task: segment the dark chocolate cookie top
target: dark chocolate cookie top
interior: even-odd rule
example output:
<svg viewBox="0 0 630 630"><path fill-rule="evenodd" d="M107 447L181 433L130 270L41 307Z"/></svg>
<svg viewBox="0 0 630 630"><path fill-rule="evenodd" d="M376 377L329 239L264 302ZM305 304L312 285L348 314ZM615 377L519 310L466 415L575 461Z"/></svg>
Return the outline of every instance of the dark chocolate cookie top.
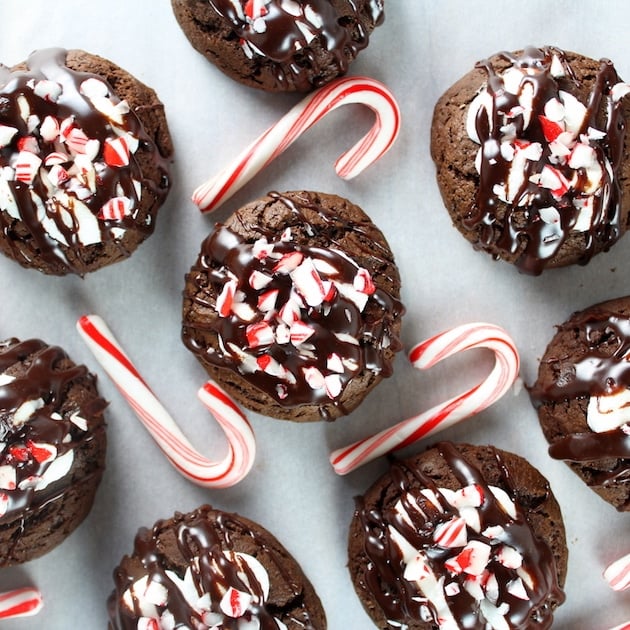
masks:
<svg viewBox="0 0 630 630"><path fill-rule="evenodd" d="M622 98L628 91L609 60L595 61L551 47L530 48L514 53L504 52L478 63L473 77L485 80L471 101L465 103L465 133L477 148L474 163L475 192L456 211L456 223L477 248L515 263L523 273L539 274L547 267L573 263L586 264L595 253L608 250L626 230L628 202L623 206L624 163L628 158L625 146L625 113ZM438 109L448 100L444 98L437 108L433 142L438 169L448 168L439 145L446 137L440 129ZM446 93L456 99L461 83Z"/></svg>
<svg viewBox="0 0 630 630"><path fill-rule="evenodd" d="M544 478L521 458L494 448L441 443L417 457L393 464L389 473L358 500L350 537L350 569L357 592L378 627L420 630L435 628L468 628L482 630L489 628L551 628L554 608L565 600L561 588L566 570L566 552L563 527L559 509Z"/></svg>
<svg viewBox="0 0 630 630"><path fill-rule="evenodd" d="M384 20L383 0L172 0L176 17L193 46L230 76L251 86L273 91L308 91L346 73L349 65L368 44L371 31Z"/></svg>
<svg viewBox="0 0 630 630"><path fill-rule="evenodd" d="M24 64L12 69L0 66L0 223L3 235L3 250L25 267L35 266L46 273L61 274L71 272L82 274L109 262L109 255L95 263L103 247L110 245L119 257L128 256L139 237L125 238L128 231L141 233L140 241L153 231L155 214L169 190L167 158L171 147L158 147L129 102L117 94L104 76L69 68L69 52L62 49L47 49L34 52ZM89 54L73 51L72 58L78 65ZM119 76L119 84L125 84L125 77ZM149 99L142 106L153 107Z"/></svg>
<svg viewBox="0 0 630 630"><path fill-rule="evenodd" d="M0 522L13 520L20 513L52 501L64 493L74 481L71 471L76 456L75 451L94 439L102 439L99 435L104 429L103 412L107 404L97 395L95 379L84 366L75 365L61 348L48 345L39 340L21 341L10 339L0 343ZM90 473L101 475L102 466Z"/></svg>
<svg viewBox="0 0 630 630"><path fill-rule="evenodd" d="M264 209L264 216L245 208L231 217L227 225L218 225L202 245L201 254L187 277L183 334L184 341L203 363L235 372L279 405L290 408L302 405L315 405L326 418L330 407L343 407L344 392L356 378L366 373L385 378L391 374L394 353L401 347L398 337L400 318L403 308L398 299L399 283L392 256L381 235L365 215L356 208L353 216L344 213L340 198L303 192L299 193L272 194L256 204ZM335 203L342 212L335 215Z"/></svg>
<svg viewBox="0 0 630 630"><path fill-rule="evenodd" d="M541 361L537 380L530 391L533 402L537 408L543 430L550 443L549 453L552 457L567 461L586 483L621 511L630 510L630 420L627 413L630 398L630 298L620 298L595 305L574 314L558 328Z"/></svg>
<svg viewBox="0 0 630 630"><path fill-rule="evenodd" d="M258 525L238 515L215 510L207 505L187 514L177 514L170 520L158 521L152 529L141 528L136 536L133 554L124 558L114 574L116 587L109 600L110 630L135 630L140 627L177 627L237 630L256 628L263 630L325 630L326 624L324 612L315 592L295 561L271 534Z"/></svg>

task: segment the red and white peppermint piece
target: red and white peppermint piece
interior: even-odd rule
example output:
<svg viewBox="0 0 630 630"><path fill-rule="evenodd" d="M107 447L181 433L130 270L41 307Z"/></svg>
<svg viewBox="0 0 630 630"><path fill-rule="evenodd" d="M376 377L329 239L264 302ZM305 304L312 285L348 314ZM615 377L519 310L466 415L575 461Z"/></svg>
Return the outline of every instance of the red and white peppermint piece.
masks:
<svg viewBox="0 0 630 630"><path fill-rule="evenodd" d="M114 197L106 202L102 207L98 215L98 219L119 221L131 213L132 205L132 201L126 197Z"/></svg>
<svg viewBox="0 0 630 630"><path fill-rule="evenodd" d="M252 253L257 259L261 260L265 260L272 253L274 248L273 244L268 243L266 238L263 237L254 242L252 249Z"/></svg>
<svg viewBox="0 0 630 630"><path fill-rule="evenodd" d="M52 152L44 158L44 164L49 167L54 165L58 165L63 164L70 161L70 159L68 155L64 153L60 152Z"/></svg>
<svg viewBox="0 0 630 630"><path fill-rule="evenodd" d="M40 126L40 134L43 140L47 142L54 142L58 139L60 132L60 128L59 121L55 117L51 115L47 115Z"/></svg>
<svg viewBox="0 0 630 630"><path fill-rule="evenodd" d="M620 591L624 590L630 587L630 554L627 554L610 564L605 570L603 576L613 590Z"/></svg>
<svg viewBox="0 0 630 630"><path fill-rule="evenodd" d="M275 339L273 328L266 322L258 322L253 324L248 325L246 329L246 336L249 348L255 348L266 345L271 345Z"/></svg>
<svg viewBox="0 0 630 630"><path fill-rule="evenodd" d="M253 600L253 596L249 593L238 590L230 586L222 598L219 606L222 612L229 617L236 619L241 618L245 613Z"/></svg>
<svg viewBox="0 0 630 630"><path fill-rule="evenodd" d="M376 290L374 283L370 274L366 269L360 268L355 276L353 283L353 287L360 292L368 295L372 295Z"/></svg>
<svg viewBox="0 0 630 630"><path fill-rule="evenodd" d="M324 376L319 369L313 366L309 366L302 369L304 375L304 379L311 389L316 390L325 388L325 383Z"/></svg>
<svg viewBox="0 0 630 630"><path fill-rule="evenodd" d="M327 369L332 372L340 374L343 374L345 370L342 360L339 354L335 353L331 353L327 358Z"/></svg>
<svg viewBox="0 0 630 630"><path fill-rule="evenodd" d="M295 346L302 344L312 337L315 333L315 329L300 320L293 323L290 327L290 341Z"/></svg>
<svg viewBox="0 0 630 630"><path fill-rule="evenodd" d="M0 594L0 619L20 618L35 615L43 608L43 601L41 593L36 589L29 587L25 587Z"/></svg>
<svg viewBox="0 0 630 630"><path fill-rule="evenodd" d="M290 275L293 282L297 290L303 298L307 305L312 306L319 306L324 300L328 292L328 288L325 288L322 280L313 263L312 259L306 257L303 262L292 271Z"/></svg>
<svg viewBox="0 0 630 630"><path fill-rule="evenodd" d="M275 309L279 290L273 289L262 293L258 298L257 304L257 308L263 313L267 313L272 311Z"/></svg>
<svg viewBox="0 0 630 630"><path fill-rule="evenodd" d="M555 141L561 133L565 132L564 126L555 121L552 120L545 116L540 115L538 118L542 128L545 138L549 143Z"/></svg>
<svg viewBox="0 0 630 630"><path fill-rule="evenodd" d="M290 326L295 322L300 320L300 307L294 300L290 299L280 309L278 315L281 321Z"/></svg>
<svg viewBox="0 0 630 630"><path fill-rule="evenodd" d="M156 619L152 618L144 617L139 617L137 624L137 630L160 630L161 626L160 621Z"/></svg>
<svg viewBox="0 0 630 630"><path fill-rule="evenodd" d="M33 136L23 136L18 139L17 146L19 151L29 151L35 154L39 153L40 150L37 139Z"/></svg>
<svg viewBox="0 0 630 630"><path fill-rule="evenodd" d="M330 454L330 461L337 474L345 474L385 453L402 448L478 413L502 397L513 384L519 373L520 358L514 342L501 327L483 323L472 323L463 325L439 334L414 347L408 355L412 363L417 369L425 369L456 353L473 348L486 348L494 352L495 362L493 369L484 381L461 394L422 413L401 422L381 432L334 451Z"/></svg>
<svg viewBox="0 0 630 630"><path fill-rule="evenodd" d="M249 281L249 286L256 290L260 290L266 287L271 283L273 279L272 277L257 270L255 270L250 274Z"/></svg>
<svg viewBox="0 0 630 630"><path fill-rule="evenodd" d="M34 442L29 439L26 443L27 448L35 460L39 463L43 463L54 460L57 456L57 449L54 445L40 442Z"/></svg>
<svg viewBox="0 0 630 630"><path fill-rule="evenodd" d="M128 165L130 161L130 151L128 143L125 137L120 137L113 139L107 139L103 147L103 158L108 166L117 167L123 167Z"/></svg>
<svg viewBox="0 0 630 630"><path fill-rule="evenodd" d="M61 85L53 81L44 79L36 82L33 90L36 95L49 102L57 102L57 101L63 90Z"/></svg>
<svg viewBox="0 0 630 630"><path fill-rule="evenodd" d="M304 257L302 253L295 251L283 254L279 261L276 264L273 269L273 273L284 274L288 274L299 267Z"/></svg>
<svg viewBox="0 0 630 630"><path fill-rule="evenodd" d="M490 558L491 547L481 541L471 540L458 555L445 561L445 567L454 574L465 573L469 575L478 576L484 572Z"/></svg>
<svg viewBox="0 0 630 630"><path fill-rule="evenodd" d="M571 184L559 169L549 165L544 165L538 178L538 185L542 187L550 190L555 198L560 198L567 193L571 186Z"/></svg>
<svg viewBox="0 0 630 630"><path fill-rule="evenodd" d="M73 124L70 128L66 129L64 133L62 128L62 134L64 137L66 146L72 151L79 154L82 154L86 152L86 146L89 140L90 140L83 130Z"/></svg>
<svg viewBox="0 0 630 630"><path fill-rule="evenodd" d="M58 188L62 184L70 179L70 176L67 170L62 166L58 164L54 164L48 172L48 177L54 186Z"/></svg>
<svg viewBox="0 0 630 630"><path fill-rule="evenodd" d="M507 568L514 569L519 569L522 565L523 558L520 552L510 545L503 544L496 555L498 562Z"/></svg>
<svg viewBox="0 0 630 630"><path fill-rule="evenodd" d="M530 599L524 584L520 578L515 578L514 580L510 581L507 585L506 589L510 594L519 599L526 601Z"/></svg>
<svg viewBox="0 0 630 630"><path fill-rule="evenodd" d="M466 521L460 517L455 517L449 521L438 525L434 531L433 538L436 544L444 548L464 547L468 541Z"/></svg>
<svg viewBox="0 0 630 630"><path fill-rule="evenodd" d="M220 294L217 297L215 304L215 308L221 317L228 317L231 312L235 294L238 286L236 280L230 280L224 284Z"/></svg>
<svg viewBox="0 0 630 630"><path fill-rule="evenodd" d="M481 506L484 501L484 490L477 484L473 484L457 490L453 493L452 498L449 498L449 502L455 507L460 509L464 507L472 507L476 508Z"/></svg>
<svg viewBox="0 0 630 630"><path fill-rule="evenodd" d="M34 179L37 174L42 161L37 155L29 151L21 151L17 156L16 162L14 166L15 170L15 179L29 185L33 183Z"/></svg>
<svg viewBox="0 0 630 630"><path fill-rule="evenodd" d="M336 174L345 179L352 179L387 152L397 138L400 126L400 111L393 94L382 84L367 77L345 77L331 82L307 96L242 152L229 166L195 190L192 201L204 212L214 209L226 200L293 143L299 136L329 113L344 104L359 103L371 108L376 115L376 122L370 131L348 151L341 155L335 164ZM287 8L291 3L285 2Z"/></svg>

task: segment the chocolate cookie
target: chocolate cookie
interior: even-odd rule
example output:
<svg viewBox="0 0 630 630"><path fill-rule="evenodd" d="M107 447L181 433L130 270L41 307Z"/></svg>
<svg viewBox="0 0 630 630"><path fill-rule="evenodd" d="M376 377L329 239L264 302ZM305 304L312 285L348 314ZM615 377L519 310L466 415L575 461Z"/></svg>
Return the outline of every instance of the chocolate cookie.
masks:
<svg viewBox="0 0 630 630"><path fill-rule="evenodd" d="M257 524L236 514L226 513L206 505L188 514L177 514L171 519L157 522L151 530L142 527L137 534L132 555L124 557L114 573L116 586L108 601L110 630L135 630L139 628L243 628L259 628L263 630L325 630L326 622L324 610L312 586L295 560L273 535Z"/></svg>
<svg viewBox="0 0 630 630"><path fill-rule="evenodd" d="M129 256L153 231L158 209L164 201L170 186L168 172L172 146L162 105L152 90L109 61L80 50L47 49L34 52L25 62L10 69L0 64L0 250L23 266L37 269L47 274L61 275L72 273L82 275Z"/></svg>
<svg viewBox="0 0 630 630"><path fill-rule="evenodd" d="M84 366L76 366L61 349L38 340L19 341L12 339L0 343L0 566L21 563L43 555L61 543L84 519L90 510L104 469L106 442L103 414L106 404L98 395L94 378Z"/></svg>
<svg viewBox="0 0 630 630"><path fill-rule="evenodd" d="M609 60L599 61L551 47L530 48L514 53L505 52L483 61L445 92L435 107L430 147L437 169L437 179L444 202L456 228L478 249L516 265L520 271L538 275L546 268L586 263L596 254L609 249L626 231L628 224L630 173L630 140L624 132L630 105L623 96L628 92Z"/></svg>
<svg viewBox="0 0 630 630"><path fill-rule="evenodd" d="M183 340L211 376L243 405L268 416L299 421L332 420L353 410L382 378L391 375L394 355L401 347L399 336L403 308L399 300L400 280L393 256L384 237L360 208L339 196L310 192L290 192L272 193L241 208L209 235L203 243L198 260L187 275L183 307Z"/></svg>
<svg viewBox="0 0 630 630"><path fill-rule="evenodd" d="M176 18L193 47L229 76L249 86L269 91L310 91L346 73L349 65L368 44L370 34L384 19L383 0L171 0Z"/></svg>
<svg viewBox="0 0 630 630"><path fill-rule="evenodd" d="M441 443L414 457L397 463L357 501L349 538L349 568L356 592L376 626L384 630L397 627L413 630L434 630L438 628L551 628L554 609L564 601L563 586L566 574L567 556L564 527L559 507L545 478L521 457L492 447Z"/></svg>
<svg viewBox="0 0 630 630"><path fill-rule="evenodd" d="M591 488L620 511L630 511L630 419L627 412L630 399L630 298L626 297L601 303L574 314L561 326L549 344L540 363L537 381L531 389L532 400L537 408L542 429L550 445L549 452L552 457L566 461L573 471Z"/></svg>

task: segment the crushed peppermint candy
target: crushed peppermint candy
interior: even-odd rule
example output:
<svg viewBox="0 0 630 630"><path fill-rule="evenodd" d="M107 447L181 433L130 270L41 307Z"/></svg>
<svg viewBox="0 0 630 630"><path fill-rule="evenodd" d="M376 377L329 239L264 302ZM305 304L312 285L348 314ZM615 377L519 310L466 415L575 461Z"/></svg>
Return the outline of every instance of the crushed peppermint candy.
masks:
<svg viewBox="0 0 630 630"><path fill-rule="evenodd" d="M480 472L466 461L453 444L441 443L438 448L461 479L466 478L470 483L457 490L438 488L419 469L409 470L403 462L394 464L396 482L401 491L400 498L390 507L381 511L371 506L360 507L358 514L367 537L364 542L369 562L367 584L380 584L379 590L372 590L376 600L390 615L388 623L391 627L405 627L416 619L431 623L441 630L459 630L463 618L486 630L520 628L519 621L533 615L545 617L545 628L551 627L550 597L560 603L564 597L556 582L555 563L550 550L533 533L520 509L506 490L483 482ZM418 490L409 479L428 486ZM470 517L471 510L477 514L475 518Z"/></svg>
<svg viewBox="0 0 630 630"><path fill-rule="evenodd" d="M386 369L378 355L391 344L385 325L377 331L364 323L366 308L376 309L382 320L388 308L395 311L392 298L376 287L370 273L341 251L297 244L290 228L284 229L279 240L273 241L264 236L249 244L226 226L218 225L202 246L202 266L191 271L191 275L206 287L205 276L212 285L216 321L213 325L219 337L220 352L206 353L204 359L229 367L253 382L280 403L297 404L304 402L337 403L349 381L363 368L378 373ZM213 269L209 274L205 266L211 261Z"/></svg>
<svg viewBox="0 0 630 630"><path fill-rule="evenodd" d="M7 102L0 115L0 209L12 219L25 222L34 233L33 240L39 249L45 247L68 271L84 272L78 263L71 263L60 247L88 246L105 242L120 242L130 227L147 229L143 219L136 224L144 189L148 184L158 199L166 194L144 177L136 154L141 146L166 175L166 168L139 120L126 101L119 98L104 79L84 73L75 72L66 66L67 51L60 49L45 49L33 53L27 61L28 71L10 72L7 68L0 70L0 96Z"/></svg>
<svg viewBox="0 0 630 630"><path fill-rule="evenodd" d="M498 222L494 209L498 201L508 206L503 238L496 237L492 245L513 253L523 240L528 241L523 258L516 264L527 273L539 273L548 260L554 257L570 232L580 232L593 236L589 239L618 239L619 203L616 154L610 147L618 143L618 121L621 110L620 100L627 91L610 62L603 61L588 102L584 103L562 88L561 80L574 75L563 52L553 48L528 48L520 54L501 54L512 65L498 73L489 59L477 65L488 73L488 84L481 89L468 108L466 122L467 136L480 146L475 165L480 181L476 201L466 222L469 227ZM597 109L588 104L608 102L606 128L597 128Z"/></svg>

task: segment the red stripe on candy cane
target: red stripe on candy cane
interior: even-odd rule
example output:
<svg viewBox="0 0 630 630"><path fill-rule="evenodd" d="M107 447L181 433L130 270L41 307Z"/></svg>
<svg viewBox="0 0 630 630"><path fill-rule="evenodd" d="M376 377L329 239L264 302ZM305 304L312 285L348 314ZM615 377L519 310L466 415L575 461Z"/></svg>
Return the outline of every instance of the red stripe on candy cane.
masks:
<svg viewBox="0 0 630 630"><path fill-rule="evenodd" d="M43 608L43 601L41 593L37 590L29 587L25 587L0 594L0 619L5 619L32 616L38 613Z"/></svg>
<svg viewBox="0 0 630 630"><path fill-rule="evenodd" d="M376 120L369 132L350 149L341 155L334 164L338 175L344 179L350 179L356 176L388 151L398 136L401 116L399 107L392 93L382 83L366 77L346 77L334 81L310 94L252 143L229 165L194 191L192 199L202 212L208 212L218 207L285 150L303 133L333 110L345 104L363 104L375 112Z"/></svg>
<svg viewBox="0 0 630 630"><path fill-rule="evenodd" d="M232 486L241 481L249 472L254 462L256 446L252 428L240 409L218 385L209 381L198 392L198 397L215 418L223 430L228 442L228 449L223 459L215 462L208 459L195 449L150 389L102 319L94 314L78 319L77 328L83 339L172 465L183 475L196 484L208 487L221 488Z"/></svg>
<svg viewBox="0 0 630 630"><path fill-rule="evenodd" d="M470 323L441 333L415 346L409 353L409 358L414 367L421 369L429 368L446 358L462 351L474 348L486 348L494 351L495 361L493 369L485 380L463 393L420 414L403 421L373 436L360 440L349 446L335 450L330 456L330 461L337 474L346 474L381 455L404 447L420 439L425 438L481 411L495 402L511 387L518 375L521 360L513 341L504 330L495 325L482 323Z"/></svg>

